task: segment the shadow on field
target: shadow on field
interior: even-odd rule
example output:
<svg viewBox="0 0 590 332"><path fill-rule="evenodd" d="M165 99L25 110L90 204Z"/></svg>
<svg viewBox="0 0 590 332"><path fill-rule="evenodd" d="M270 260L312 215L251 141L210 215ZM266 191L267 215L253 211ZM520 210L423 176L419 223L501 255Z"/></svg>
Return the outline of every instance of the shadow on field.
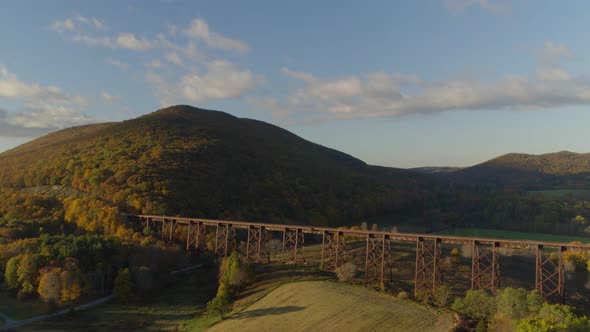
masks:
<svg viewBox="0 0 590 332"><path fill-rule="evenodd" d="M305 307L295 306L285 306L283 307L279 307L260 309L253 310L247 311L233 315L232 314L232 319L252 318L256 317L260 317L270 315L278 315L298 311L305 309Z"/></svg>

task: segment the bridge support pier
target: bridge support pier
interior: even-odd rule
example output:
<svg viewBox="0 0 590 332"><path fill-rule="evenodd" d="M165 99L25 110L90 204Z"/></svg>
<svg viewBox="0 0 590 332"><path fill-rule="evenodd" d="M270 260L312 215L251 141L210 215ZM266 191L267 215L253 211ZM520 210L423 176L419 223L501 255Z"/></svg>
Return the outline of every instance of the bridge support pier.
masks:
<svg viewBox="0 0 590 332"><path fill-rule="evenodd" d="M485 289L490 290L493 294L499 287L500 280L499 257L498 250L500 243L498 242L494 242L489 246L484 246L481 242L474 240L472 243L472 271L471 288L472 290Z"/></svg>
<svg viewBox="0 0 590 332"><path fill-rule="evenodd" d="M383 285L385 281L385 271L387 267L391 274L392 266L391 243L389 235L382 234L378 235L372 234L367 235L366 249L365 272L365 278L367 283L378 281Z"/></svg>
<svg viewBox="0 0 590 332"><path fill-rule="evenodd" d="M269 235L270 235L264 226L256 226L252 225L248 227L248 236L246 252L247 258L259 262L266 256L270 263L269 248Z"/></svg>
<svg viewBox="0 0 590 332"><path fill-rule="evenodd" d="M206 231L205 227L202 222L189 222L187 225L187 240L186 247L187 251L194 249L198 251L204 251L206 248Z"/></svg>
<svg viewBox="0 0 590 332"><path fill-rule="evenodd" d="M321 263L322 269L329 271L334 271L341 265L345 262L344 257L346 249L345 239L342 232L336 232L324 231L322 235L322 252Z"/></svg>
<svg viewBox="0 0 590 332"><path fill-rule="evenodd" d="M141 221L143 227L142 231L146 228L151 229L152 225L152 221L151 218L147 217L140 217L140 221Z"/></svg>
<svg viewBox="0 0 590 332"><path fill-rule="evenodd" d="M553 252L559 256L557 257L552 257L551 252L547 252L545 248L541 245L536 245L536 276L535 289L544 297L548 299L552 298L558 301L563 302L565 294L565 270L563 258L563 252L566 251L566 247L562 246Z"/></svg>
<svg viewBox="0 0 590 332"><path fill-rule="evenodd" d="M174 231L176 226L176 220L174 219L163 219L162 224L161 235L162 239L164 239L168 238L169 242L173 240Z"/></svg>
<svg viewBox="0 0 590 332"><path fill-rule="evenodd" d="M226 257L230 255L236 248L235 231L231 224L218 223L216 227L216 235L215 250L215 254L220 257Z"/></svg>
<svg viewBox="0 0 590 332"><path fill-rule="evenodd" d="M282 263L285 263L285 253L287 252L290 257L288 257L289 261L294 264L298 264L300 262L305 263L304 246L304 234L302 229L298 228L284 228L283 233Z"/></svg>
<svg viewBox="0 0 590 332"><path fill-rule="evenodd" d="M433 294L434 290L442 283L441 256L442 249L441 246L441 240L438 238L430 238L418 237L417 240L416 263L415 278L415 295L428 294Z"/></svg>

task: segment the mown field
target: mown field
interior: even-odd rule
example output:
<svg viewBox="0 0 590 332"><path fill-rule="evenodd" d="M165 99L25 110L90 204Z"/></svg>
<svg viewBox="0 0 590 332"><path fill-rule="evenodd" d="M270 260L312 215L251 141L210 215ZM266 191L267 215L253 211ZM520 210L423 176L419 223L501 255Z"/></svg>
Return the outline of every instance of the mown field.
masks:
<svg viewBox="0 0 590 332"><path fill-rule="evenodd" d="M590 199L590 190L576 189L555 189L553 190L537 190L528 192L529 195L537 196L541 196L546 198L561 199L571 197L577 199Z"/></svg>
<svg viewBox="0 0 590 332"><path fill-rule="evenodd" d="M451 314L440 314L409 301L405 300L400 300L388 295L363 288L335 282L315 282L305 282L291 283L280 287L238 314L214 326L208 330L212 332L233 331L407 331L427 332L432 331L446 331L453 323Z"/></svg>
<svg viewBox="0 0 590 332"><path fill-rule="evenodd" d="M48 313L51 307L42 301L26 299L27 300L19 300L4 293L0 293L0 312L15 320L20 320ZM2 320L0 317L0 321Z"/></svg>
<svg viewBox="0 0 590 332"><path fill-rule="evenodd" d="M475 228L455 228L457 229L446 230L438 232L435 234L446 235L473 237L496 238L505 239L526 240L552 242L565 242L580 241L583 243L590 243L590 237L576 236L554 234L536 233L523 232L499 230Z"/></svg>

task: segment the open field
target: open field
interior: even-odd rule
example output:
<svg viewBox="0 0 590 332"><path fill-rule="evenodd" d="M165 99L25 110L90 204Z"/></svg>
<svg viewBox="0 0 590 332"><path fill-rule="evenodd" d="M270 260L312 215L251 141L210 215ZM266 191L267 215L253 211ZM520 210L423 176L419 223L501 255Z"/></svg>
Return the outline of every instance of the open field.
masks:
<svg viewBox="0 0 590 332"><path fill-rule="evenodd" d="M590 199L590 190L576 189L556 189L554 190L537 190L528 192L529 195L537 196L538 195L546 198L561 199L571 197L577 199Z"/></svg>
<svg viewBox="0 0 590 332"><path fill-rule="evenodd" d="M317 282L307 282L291 283L280 287L246 309L226 320L213 326L209 331L213 332L230 331L414 331L426 332L431 331L446 331L452 324L452 314L439 314L409 301L398 300L391 296L363 288L334 282Z"/></svg>
<svg viewBox="0 0 590 332"><path fill-rule="evenodd" d="M41 301L35 300L19 300L15 297L12 297L4 293L0 293L0 312L15 320L20 320L48 313L50 309L48 305Z"/></svg>
<svg viewBox="0 0 590 332"><path fill-rule="evenodd" d="M568 243L574 241L580 241L583 243L590 243L590 237L576 236L553 234L535 233L501 230L474 228L458 228L439 232L435 234L446 235L473 237L496 238L504 239L527 240L551 242L563 242Z"/></svg>

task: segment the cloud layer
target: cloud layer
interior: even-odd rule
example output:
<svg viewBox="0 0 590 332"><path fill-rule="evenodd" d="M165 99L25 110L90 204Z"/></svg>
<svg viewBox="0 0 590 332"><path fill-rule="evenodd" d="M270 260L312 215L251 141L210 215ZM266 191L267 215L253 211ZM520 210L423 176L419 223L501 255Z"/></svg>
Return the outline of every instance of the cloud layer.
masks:
<svg viewBox="0 0 590 332"><path fill-rule="evenodd" d="M443 81L429 81L412 74L374 72L362 75L352 75L333 78L322 78L315 75L286 68L281 69L282 74L291 79L299 82L299 87L291 92L283 99L272 98L262 99L250 98L249 102L257 106L270 109L275 117L286 123L325 121L341 119L391 117L415 114L428 114L459 110L513 110L517 111L590 104L590 77L570 75L560 64L572 58L571 53L566 46L548 41L537 53L538 66L534 75L508 75L491 82L474 79L454 79Z"/></svg>
<svg viewBox="0 0 590 332"><path fill-rule="evenodd" d="M19 105L20 111L10 112L0 109L0 137L30 137L40 135L59 128L91 122L91 118L85 115L79 108L88 104L87 98L77 95L67 94L58 87L52 85L46 86L35 83L27 83L22 81L4 66L0 64L0 99L8 100Z"/></svg>

